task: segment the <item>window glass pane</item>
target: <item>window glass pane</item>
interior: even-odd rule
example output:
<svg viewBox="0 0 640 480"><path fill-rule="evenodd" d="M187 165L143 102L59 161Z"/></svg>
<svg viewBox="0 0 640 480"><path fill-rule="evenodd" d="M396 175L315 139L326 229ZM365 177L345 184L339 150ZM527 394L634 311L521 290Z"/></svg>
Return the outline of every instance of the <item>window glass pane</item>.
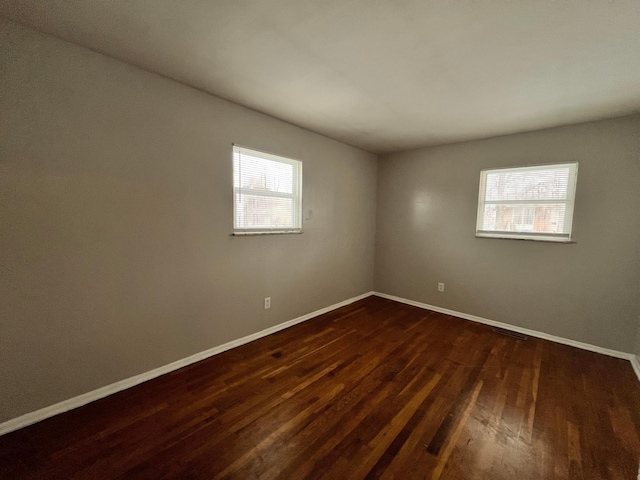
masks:
<svg viewBox="0 0 640 480"><path fill-rule="evenodd" d="M268 191L293 194L294 168L292 164L274 161L257 157L243 153L234 153L234 183L236 188L247 188Z"/></svg>
<svg viewBox="0 0 640 480"><path fill-rule="evenodd" d="M509 170L489 172L486 176L486 188L485 201L534 200L565 200L567 196L570 173L569 167L536 170L524 169L520 171Z"/></svg>
<svg viewBox="0 0 640 480"><path fill-rule="evenodd" d="M294 200L290 198L271 197L256 195L249 195L236 193L236 211L235 228L291 228L295 227L294 216Z"/></svg>
<svg viewBox="0 0 640 480"><path fill-rule="evenodd" d="M565 222L566 204L560 204L526 205L519 204L515 205L503 204L485 204L482 229L486 231L523 232L544 233L565 233Z"/></svg>

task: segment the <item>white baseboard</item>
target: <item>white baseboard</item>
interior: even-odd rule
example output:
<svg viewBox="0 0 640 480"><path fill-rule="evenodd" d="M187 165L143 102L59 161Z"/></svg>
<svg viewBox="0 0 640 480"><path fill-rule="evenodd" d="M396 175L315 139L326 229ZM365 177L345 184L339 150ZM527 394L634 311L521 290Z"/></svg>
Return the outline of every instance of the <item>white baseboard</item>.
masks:
<svg viewBox="0 0 640 480"><path fill-rule="evenodd" d="M455 311L395 296L377 292L374 292L374 295L406 304L476 322L508 330L570 346L618 358L630 360L633 366L633 360L639 362L635 355L577 341L549 334L542 332L487 319L473 315ZM640 365L638 363L636 372L640 380Z"/></svg>
<svg viewBox="0 0 640 480"><path fill-rule="evenodd" d="M392 300L402 303L488 325L506 329L527 335L615 357L629 360L640 381L640 358L632 354L609 349L548 334L484 318L378 292L368 292L363 294L296 318L261 331L204 351L147 372L114 383L7 421L0 424L0 435L8 433L76 408L134 386L223 352L285 329L341 307L373 295Z"/></svg>
<svg viewBox="0 0 640 480"><path fill-rule="evenodd" d="M155 369L111 384L55 404L4 422L0 424L0 435L14 431L56 415L79 407L107 396L135 386L152 379L231 349L277 332L336 309L373 295L374 291L363 294L315 311L247 336L229 342L198 353Z"/></svg>

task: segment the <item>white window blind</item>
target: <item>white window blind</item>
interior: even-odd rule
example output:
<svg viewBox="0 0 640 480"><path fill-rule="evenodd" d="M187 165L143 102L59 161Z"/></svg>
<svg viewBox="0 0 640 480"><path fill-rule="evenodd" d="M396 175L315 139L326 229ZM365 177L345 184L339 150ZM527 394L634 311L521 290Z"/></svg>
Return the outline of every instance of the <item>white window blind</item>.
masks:
<svg viewBox="0 0 640 480"><path fill-rule="evenodd" d="M489 237L528 239L566 242L571 240L571 235L578 162L569 163L485 170L481 171L476 232L476 236Z"/></svg>
<svg viewBox="0 0 640 480"><path fill-rule="evenodd" d="M234 234L266 233L295 233L301 230L302 162L233 145L234 202Z"/></svg>

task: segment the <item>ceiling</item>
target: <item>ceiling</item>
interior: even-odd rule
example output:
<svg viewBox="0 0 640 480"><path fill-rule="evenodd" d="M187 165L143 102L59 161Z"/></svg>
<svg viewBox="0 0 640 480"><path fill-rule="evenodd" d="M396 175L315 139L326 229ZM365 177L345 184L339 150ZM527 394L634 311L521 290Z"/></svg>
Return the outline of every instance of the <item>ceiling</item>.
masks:
<svg viewBox="0 0 640 480"><path fill-rule="evenodd" d="M640 0L85 0L0 0L0 15L121 60L327 136L378 154L507 134L640 112Z"/></svg>

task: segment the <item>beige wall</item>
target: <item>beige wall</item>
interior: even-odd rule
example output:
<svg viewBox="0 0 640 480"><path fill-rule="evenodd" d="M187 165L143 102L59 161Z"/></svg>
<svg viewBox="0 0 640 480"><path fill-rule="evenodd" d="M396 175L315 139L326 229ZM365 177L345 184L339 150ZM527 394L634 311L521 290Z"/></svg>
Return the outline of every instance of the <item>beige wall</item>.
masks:
<svg viewBox="0 0 640 480"><path fill-rule="evenodd" d="M0 330L0 422L185 357L372 290L375 219L376 160L375 156L55 39L9 23L0 23L0 131ZM314 212L302 235L232 238L231 151L232 142L300 159L304 165L304 207ZM264 296L272 296L272 309L263 311Z"/></svg>
<svg viewBox="0 0 640 480"><path fill-rule="evenodd" d="M395 154L380 160L378 171L378 198L375 285L377 291L624 352L633 352L640 313L640 218L640 116L612 120ZM475 237L479 175L482 168L557 162L579 161L579 167L574 222L575 244L563 244ZM445 293L437 293L437 282L445 282Z"/></svg>

